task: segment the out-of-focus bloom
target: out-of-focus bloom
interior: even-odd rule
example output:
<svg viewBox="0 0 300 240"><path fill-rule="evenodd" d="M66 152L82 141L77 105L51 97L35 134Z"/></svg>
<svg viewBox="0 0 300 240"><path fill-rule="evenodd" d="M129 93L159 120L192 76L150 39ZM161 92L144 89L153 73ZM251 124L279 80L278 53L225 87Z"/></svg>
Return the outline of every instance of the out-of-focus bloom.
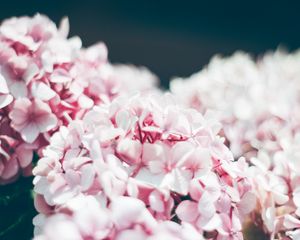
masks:
<svg viewBox="0 0 300 240"><path fill-rule="evenodd" d="M40 214L34 218L35 232L35 240L72 239L116 239L120 240L131 239L145 239L149 240L158 239L198 240L203 238L192 225L186 224L180 225L174 222L167 221L161 222L157 222L150 213L143 202L137 199L128 197L117 197L106 207L101 206L101 204L95 197L81 195L71 200L61 207L55 210L55 214L49 216Z"/></svg>
<svg viewBox="0 0 300 240"><path fill-rule="evenodd" d="M223 134L236 159L243 155L251 165L249 173L249 177L255 190L258 201L256 210L258 214L253 213L252 223L256 224L273 238L278 238L296 233L292 233L283 222L284 217L287 213L299 220L297 186L300 174L298 161L299 157L299 127L300 111L299 107L300 91L300 57L299 52L288 54L280 51L265 55L256 62L248 55L243 53L237 53L228 58L215 57L205 69L185 80L179 79L172 80L171 89L184 105L193 107L203 112L215 109L217 118L223 125Z"/></svg>
<svg viewBox="0 0 300 240"><path fill-rule="evenodd" d="M193 75L188 79L174 79L171 83L171 89L182 101L185 105L194 107L204 113L208 109L217 111L219 118L224 126L224 132L226 137L235 156L239 156L244 154L253 149L264 147L271 147L277 151L278 147L276 144L278 134L277 131L288 124L296 124L299 117L299 111L297 107L300 92L299 83L300 79L299 60L299 52L291 55L279 51L273 54L269 54L265 56L256 63L247 54L239 52L228 58L214 57L205 69Z"/></svg>

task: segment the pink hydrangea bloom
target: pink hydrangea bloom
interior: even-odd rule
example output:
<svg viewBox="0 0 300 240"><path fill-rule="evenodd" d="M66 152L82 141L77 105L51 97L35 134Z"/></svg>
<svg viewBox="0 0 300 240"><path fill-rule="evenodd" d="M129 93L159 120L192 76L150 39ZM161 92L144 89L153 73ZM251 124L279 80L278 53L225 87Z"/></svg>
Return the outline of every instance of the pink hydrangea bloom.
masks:
<svg viewBox="0 0 300 240"><path fill-rule="evenodd" d="M273 54L266 55L256 63L247 54L239 52L228 58L214 57L205 69L193 75L188 79L174 79L171 83L171 89L182 101L185 105L194 107L204 113L208 109L217 111L219 118L224 126L224 132L234 154L237 157L244 154L254 148L260 148L262 144L270 144L272 140L276 145L273 135L279 129L289 123L296 123L299 118L299 111L297 107L300 89L299 88L300 75L299 70L299 53L289 54L278 51Z"/></svg>
<svg viewBox="0 0 300 240"><path fill-rule="evenodd" d="M198 240L203 238L192 225L186 224L180 225L174 222L166 221L159 222L155 220L148 210L143 202L137 199L128 197L116 197L107 207L103 207L97 198L82 195L74 198L59 208L55 209L55 213L49 216L40 214L34 218L35 232L35 240L70 239L106 239L110 240L117 239L145 239L149 240L158 239Z"/></svg>
<svg viewBox="0 0 300 240"><path fill-rule="evenodd" d="M10 125L10 120L7 116L7 114L0 109L0 183L3 184L9 183L15 180L21 172L25 176L31 175L31 164L33 156L33 151L38 148L36 143L29 144L24 142L16 132Z"/></svg>
<svg viewBox="0 0 300 240"><path fill-rule="evenodd" d="M0 26L0 110L6 125L7 117L12 121L8 123L13 130L7 135L3 131L0 134L15 140L19 144L31 145L30 149L39 154L48 143L50 137L60 126L68 124L70 120L81 119L87 111L95 105L100 105L112 101L115 97L137 91L151 91L157 86L157 78L146 69L129 66L114 66L107 61L107 48L102 42L85 49L81 47L81 40L77 37L67 38L69 29L68 19L63 19L58 29L55 24L45 16L37 14L33 17L12 18L4 21ZM14 160L10 161L10 156L1 151L0 155L1 169L15 169L3 177L0 173L0 179L5 179L10 175L12 181L20 172L20 165L13 165ZM15 143L11 148L16 147ZM6 166L9 162L10 167Z"/></svg>
<svg viewBox="0 0 300 240"><path fill-rule="evenodd" d="M69 26L67 19L63 19L59 27L46 17L38 14L33 17L10 18L0 25L0 184L6 184L15 180L21 174L26 176L31 174L34 153L41 157L33 171L34 177L35 206L39 214L34 220L36 240L54 239L181 239L186 240L201 239L232 240L243 239L243 231L249 225L255 225L272 239L300 239L300 167L299 163L300 151L300 52L289 54L279 51L268 54L255 61L249 55L239 52L228 58L214 57L205 69L186 80L176 79L171 82L171 94L162 94L157 88L157 78L145 68L128 65L114 65L107 61L108 53L105 44L99 43L87 48L82 48L80 37L68 38Z"/></svg>
<svg viewBox="0 0 300 240"><path fill-rule="evenodd" d="M208 114L204 116L195 110L182 108L175 103L171 95L154 93L133 95L129 98L125 97L118 97L109 104L98 106L88 112L82 120L74 121L67 127L61 127L59 131L53 135L48 146L44 149L42 158L33 171L36 176L34 180L35 190L40 195L37 209L42 212L50 208L59 208L75 197L80 195L91 196L101 196L104 202L109 203L122 196L128 196L143 201L149 212L158 221L180 221L184 224L194 226L200 234L216 231L218 237L235 236L242 240L240 220L255 206L255 200L252 196L250 183L243 171L248 168L245 161L232 162L233 156L218 135L221 126ZM229 227L224 222L225 217L221 214L228 215L230 220L238 225L229 233ZM185 218L193 210L199 220L195 221ZM193 207L182 207L186 201L194 205L199 205L195 212ZM250 198L250 206L245 201Z"/></svg>
<svg viewBox="0 0 300 240"><path fill-rule="evenodd" d="M185 80L179 79L172 80L171 89L185 106L191 106L205 113L208 109L216 111L217 118L223 125L224 129L223 134L236 159L243 155L251 165L248 176L256 193L257 201L256 211L251 218L252 224L256 224L273 239L290 236L298 232L292 233L292 229L283 223L286 215L298 219L299 196L297 186L300 174L298 160L299 156L299 125L300 113L299 108L300 90L299 51L289 55L279 50L274 53L268 54L255 61L248 55L240 52L228 58L214 57L205 69Z"/></svg>

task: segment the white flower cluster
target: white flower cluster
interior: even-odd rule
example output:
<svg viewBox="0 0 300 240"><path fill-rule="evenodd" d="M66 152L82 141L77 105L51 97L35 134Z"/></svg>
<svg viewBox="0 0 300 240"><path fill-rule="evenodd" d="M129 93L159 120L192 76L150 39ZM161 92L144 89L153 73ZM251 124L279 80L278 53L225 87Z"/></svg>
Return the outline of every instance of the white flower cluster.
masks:
<svg viewBox="0 0 300 240"><path fill-rule="evenodd" d="M300 168L300 147L299 143L300 131L300 52L289 54L279 50L273 53L269 53L255 61L247 54L239 52L228 58L217 56L213 58L206 68L187 79L174 79L171 83L171 90L181 101L186 106L193 107L201 111L214 110L218 119L223 125L223 135L235 157L244 156L250 165L250 178L258 199L257 209L251 220L252 224L263 221L264 225L258 226L273 238L278 238L292 236L299 236L300 211L299 206L300 199L299 190Z"/></svg>

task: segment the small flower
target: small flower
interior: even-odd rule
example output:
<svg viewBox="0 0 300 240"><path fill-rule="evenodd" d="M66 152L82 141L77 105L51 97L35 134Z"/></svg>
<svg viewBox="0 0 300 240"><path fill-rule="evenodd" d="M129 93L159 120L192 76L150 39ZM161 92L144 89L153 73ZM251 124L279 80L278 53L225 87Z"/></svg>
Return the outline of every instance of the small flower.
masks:
<svg viewBox="0 0 300 240"><path fill-rule="evenodd" d="M19 132L24 140L29 143L33 143L36 140L40 133L44 133L56 127L57 123L57 119L55 115L51 111L50 107L45 103L38 99L31 101L27 98L21 98L16 100L14 104L13 108L9 115L10 119L12 120L11 124L14 129Z"/></svg>

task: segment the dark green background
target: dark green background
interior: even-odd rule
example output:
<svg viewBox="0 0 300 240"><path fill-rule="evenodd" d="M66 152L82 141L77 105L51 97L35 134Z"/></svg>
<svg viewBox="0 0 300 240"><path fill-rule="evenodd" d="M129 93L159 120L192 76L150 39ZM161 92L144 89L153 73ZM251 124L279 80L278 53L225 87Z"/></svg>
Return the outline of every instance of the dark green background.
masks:
<svg viewBox="0 0 300 240"><path fill-rule="evenodd" d="M45 13L57 23L64 16L69 16L71 27L71 35L79 35L82 39L85 47L100 40L104 41L109 46L109 57L111 61L116 62L132 63L147 66L161 78L164 86L168 86L168 80L173 76L187 76L201 68L215 53L230 54L237 50L241 49L255 54L259 54L271 49L275 49L281 44L291 50L298 48L300 44L300 3L286 0L272 1L255 0L247 1L232 1L228 0L220 1L211 0L203 1L175 1L153 0L145 1L141 0L99 1L84 0L80 1L56 0L29 0L19 1L12 0L8 1L0 1L0 20L17 15L32 15L37 12Z"/></svg>

